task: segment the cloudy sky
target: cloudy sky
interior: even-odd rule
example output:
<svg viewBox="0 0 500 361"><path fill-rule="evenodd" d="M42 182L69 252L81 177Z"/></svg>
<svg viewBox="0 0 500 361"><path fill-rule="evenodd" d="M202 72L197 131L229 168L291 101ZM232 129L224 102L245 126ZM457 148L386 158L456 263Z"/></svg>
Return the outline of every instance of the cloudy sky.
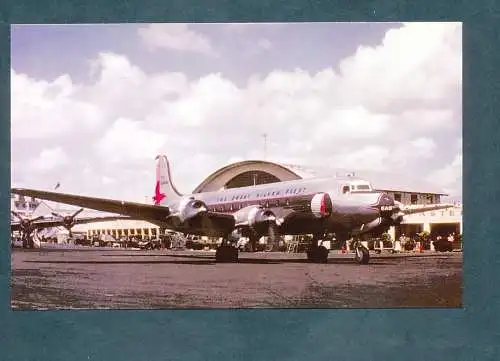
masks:
<svg viewBox="0 0 500 361"><path fill-rule="evenodd" d="M169 157L176 186L181 192L190 192L210 173L233 161L264 158L263 133L267 134L267 160L304 165L327 166L360 170L381 170L425 180L456 198L462 198L462 33L460 23L296 23L291 24L148 24L13 26L11 36L11 78L12 186L51 189L57 182L61 183L60 191L138 201L151 201L155 176L155 154L162 153Z"/></svg>

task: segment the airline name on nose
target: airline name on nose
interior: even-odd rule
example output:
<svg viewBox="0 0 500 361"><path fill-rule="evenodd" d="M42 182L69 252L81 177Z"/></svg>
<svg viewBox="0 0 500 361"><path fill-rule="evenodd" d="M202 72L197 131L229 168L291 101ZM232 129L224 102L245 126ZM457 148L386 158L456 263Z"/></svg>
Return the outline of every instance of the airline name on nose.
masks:
<svg viewBox="0 0 500 361"><path fill-rule="evenodd" d="M393 206L382 206L380 207L381 211L389 211L393 210Z"/></svg>

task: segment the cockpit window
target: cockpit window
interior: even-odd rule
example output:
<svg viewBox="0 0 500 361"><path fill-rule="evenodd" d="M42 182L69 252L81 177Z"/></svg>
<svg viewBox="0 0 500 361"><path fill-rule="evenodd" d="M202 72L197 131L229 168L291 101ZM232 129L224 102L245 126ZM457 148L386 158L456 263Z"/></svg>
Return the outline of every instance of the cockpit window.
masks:
<svg viewBox="0 0 500 361"><path fill-rule="evenodd" d="M357 185L357 190L370 190L370 186L368 185Z"/></svg>

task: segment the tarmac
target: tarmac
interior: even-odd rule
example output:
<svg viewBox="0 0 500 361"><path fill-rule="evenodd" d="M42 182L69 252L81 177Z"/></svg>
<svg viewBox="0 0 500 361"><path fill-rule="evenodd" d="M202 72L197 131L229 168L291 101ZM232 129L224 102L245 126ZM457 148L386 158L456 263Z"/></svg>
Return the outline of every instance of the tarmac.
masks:
<svg viewBox="0 0 500 361"><path fill-rule="evenodd" d="M14 310L49 309L144 309L209 308L455 308L462 307L462 252L441 253L436 252L393 254L386 253L378 254L372 253L369 265L359 265L354 262L353 255L331 251L327 264L308 263L304 254L266 252L250 253L240 252L240 262L235 264L215 264L215 252L158 250L147 251L75 247L71 249L12 249L11 305Z"/></svg>

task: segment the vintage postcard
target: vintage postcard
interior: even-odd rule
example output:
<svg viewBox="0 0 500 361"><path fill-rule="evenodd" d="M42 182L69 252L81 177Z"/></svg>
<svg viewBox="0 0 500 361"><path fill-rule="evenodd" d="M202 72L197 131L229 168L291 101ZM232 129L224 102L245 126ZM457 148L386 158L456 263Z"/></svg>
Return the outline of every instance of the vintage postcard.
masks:
<svg viewBox="0 0 500 361"><path fill-rule="evenodd" d="M11 247L11 305L13 309L127 309L225 308L355 308L462 307L462 24L449 22L409 23L280 23L15 25L11 26Z"/></svg>

